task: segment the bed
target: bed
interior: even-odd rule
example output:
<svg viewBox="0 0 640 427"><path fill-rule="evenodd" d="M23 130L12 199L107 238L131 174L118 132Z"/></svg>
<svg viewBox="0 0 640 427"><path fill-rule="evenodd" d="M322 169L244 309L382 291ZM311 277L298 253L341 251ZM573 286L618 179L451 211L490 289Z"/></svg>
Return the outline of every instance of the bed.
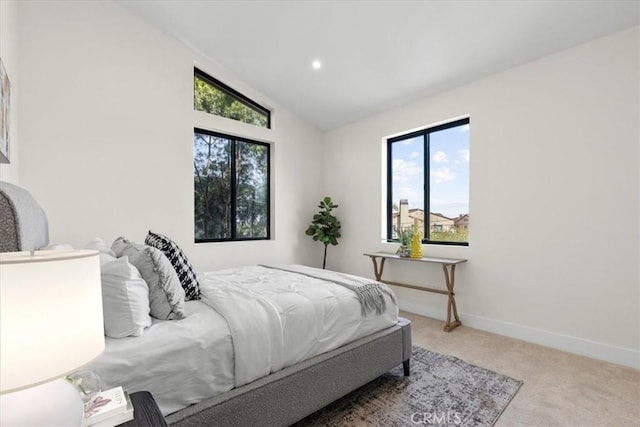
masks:
<svg viewBox="0 0 640 427"><path fill-rule="evenodd" d="M152 392L171 425L186 426L219 425L290 425L402 363L408 376L411 350L411 326L409 321L397 318L397 309L392 294L384 295L382 307L372 314L341 280L363 280L352 276L292 265L256 266L198 274L201 298L186 301L182 307L184 318L173 320L153 320L140 336L123 338L106 338L106 351L89 367L102 376L107 386L123 385L129 392L147 390ZM46 215L25 189L6 183L0 183L0 251L36 250L49 244ZM280 326L259 330L258 325L275 316ZM248 305L242 298L245 294L255 296Z"/></svg>

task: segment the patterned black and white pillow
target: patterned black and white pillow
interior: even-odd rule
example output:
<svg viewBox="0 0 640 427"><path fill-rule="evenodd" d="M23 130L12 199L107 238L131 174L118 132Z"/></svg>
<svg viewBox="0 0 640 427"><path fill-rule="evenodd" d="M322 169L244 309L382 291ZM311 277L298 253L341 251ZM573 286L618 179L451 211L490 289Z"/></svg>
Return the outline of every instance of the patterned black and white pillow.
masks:
<svg viewBox="0 0 640 427"><path fill-rule="evenodd" d="M166 236L149 231L144 243L156 248L163 252L168 259L175 270L182 286L185 292L185 300L200 300L200 287L196 277L195 271L184 253L178 245Z"/></svg>

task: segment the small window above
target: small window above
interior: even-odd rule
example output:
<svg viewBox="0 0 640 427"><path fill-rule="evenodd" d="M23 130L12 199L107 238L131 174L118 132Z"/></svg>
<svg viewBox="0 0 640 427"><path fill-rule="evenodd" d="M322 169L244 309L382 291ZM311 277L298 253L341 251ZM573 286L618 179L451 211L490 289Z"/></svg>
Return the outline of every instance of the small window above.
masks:
<svg viewBox="0 0 640 427"><path fill-rule="evenodd" d="M198 69L194 67L194 109L227 118L262 127L271 128L270 111L252 100Z"/></svg>

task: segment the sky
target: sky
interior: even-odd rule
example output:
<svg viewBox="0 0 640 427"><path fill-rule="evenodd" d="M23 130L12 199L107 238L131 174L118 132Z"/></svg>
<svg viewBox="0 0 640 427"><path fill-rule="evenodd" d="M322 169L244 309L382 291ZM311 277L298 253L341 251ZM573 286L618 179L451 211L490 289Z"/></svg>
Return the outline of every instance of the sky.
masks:
<svg viewBox="0 0 640 427"><path fill-rule="evenodd" d="M469 213L469 124L443 130L431 134L429 160L431 188L431 206L430 211L441 213L447 217L454 218L461 214ZM410 208L423 208L424 195L423 190L424 160L423 137L419 136L414 138L394 143L392 150L393 187L392 191L394 204L399 205L400 199L408 199Z"/></svg>

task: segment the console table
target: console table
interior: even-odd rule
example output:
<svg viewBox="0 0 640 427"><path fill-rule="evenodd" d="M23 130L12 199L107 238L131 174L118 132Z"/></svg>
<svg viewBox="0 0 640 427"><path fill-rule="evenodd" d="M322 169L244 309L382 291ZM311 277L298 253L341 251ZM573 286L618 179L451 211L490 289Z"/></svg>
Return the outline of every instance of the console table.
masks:
<svg viewBox="0 0 640 427"><path fill-rule="evenodd" d="M465 259L430 257L412 258L408 257L401 257L393 253L379 252L362 254L370 257L373 263L375 277L377 281L387 284L402 287L447 295L448 296L447 313L447 319L443 331L448 332L461 325L457 310L454 291L455 275L455 269L456 265L468 261ZM383 280L382 277L385 261L387 259L418 262L441 264L444 274L446 290L432 288L412 285L393 281ZM454 320L450 319L453 313ZM381 260L379 265L377 260Z"/></svg>

